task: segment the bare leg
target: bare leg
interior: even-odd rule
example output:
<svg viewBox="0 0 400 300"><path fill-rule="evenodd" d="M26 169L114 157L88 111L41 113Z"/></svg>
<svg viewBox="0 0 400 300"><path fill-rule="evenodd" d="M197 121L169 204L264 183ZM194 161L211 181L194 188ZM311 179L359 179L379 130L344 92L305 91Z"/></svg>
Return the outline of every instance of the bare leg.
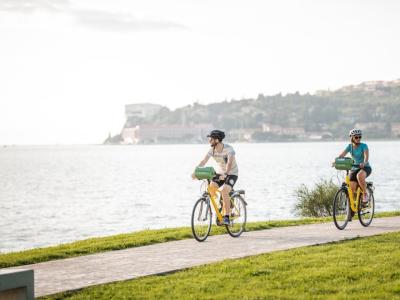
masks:
<svg viewBox="0 0 400 300"><path fill-rule="evenodd" d="M211 182L209 186L209 190L210 194L213 198L216 198L217 194L216 193L219 187L217 183L213 182Z"/></svg>
<svg viewBox="0 0 400 300"><path fill-rule="evenodd" d="M223 208L224 215L230 215L231 208L230 207L230 199L229 194L232 189L232 187L226 184L224 184L222 188L221 195L222 193L223 203L224 203Z"/></svg>
<svg viewBox="0 0 400 300"><path fill-rule="evenodd" d="M365 182L366 176L366 172L364 170L360 170L357 175L357 179L360 186L364 193L364 198L367 192L366 185L366 180Z"/></svg>

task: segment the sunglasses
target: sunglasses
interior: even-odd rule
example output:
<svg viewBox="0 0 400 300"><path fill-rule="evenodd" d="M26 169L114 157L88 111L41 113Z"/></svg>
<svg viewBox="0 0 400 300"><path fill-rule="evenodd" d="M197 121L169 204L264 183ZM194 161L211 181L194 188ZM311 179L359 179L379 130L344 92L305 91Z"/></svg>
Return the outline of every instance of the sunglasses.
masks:
<svg viewBox="0 0 400 300"><path fill-rule="evenodd" d="M361 139L363 137L361 136L354 136L354 139Z"/></svg>

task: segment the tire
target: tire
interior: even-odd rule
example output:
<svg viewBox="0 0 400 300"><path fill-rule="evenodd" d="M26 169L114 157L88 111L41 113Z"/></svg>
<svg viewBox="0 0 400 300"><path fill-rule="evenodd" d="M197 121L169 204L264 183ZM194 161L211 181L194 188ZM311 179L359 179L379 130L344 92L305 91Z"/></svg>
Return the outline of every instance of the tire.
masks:
<svg viewBox="0 0 400 300"><path fill-rule="evenodd" d="M367 207L362 207L362 202L361 198L358 207L358 217L360 222L364 227L368 227L372 222L374 216L374 212L375 206L374 197L372 189L368 187L369 198L369 202Z"/></svg>
<svg viewBox="0 0 400 300"><path fill-rule="evenodd" d="M343 230L347 225L349 221L351 213L350 202L349 203L348 193L346 189L342 188L337 191L333 203L333 218L335 226L340 230Z"/></svg>
<svg viewBox="0 0 400 300"><path fill-rule="evenodd" d="M228 233L233 237L238 237L245 231L245 227L247 219L247 215L246 204L243 198L239 195L236 195L231 198L231 202L233 207L231 208L230 225L225 225Z"/></svg>
<svg viewBox="0 0 400 300"><path fill-rule="evenodd" d="M192 212L191 223L191 227L194 238L198 241L201 242L206 240L209 234L211 229L212 217L211 209L209 201L205 198L201 198L196 201Z"/></svg>

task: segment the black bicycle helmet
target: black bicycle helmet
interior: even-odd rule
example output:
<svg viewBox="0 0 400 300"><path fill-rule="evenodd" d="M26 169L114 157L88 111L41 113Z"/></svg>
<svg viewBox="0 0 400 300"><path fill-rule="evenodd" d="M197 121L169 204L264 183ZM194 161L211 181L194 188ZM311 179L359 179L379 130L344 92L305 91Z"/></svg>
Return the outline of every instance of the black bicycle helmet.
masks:
<svg viewBox="0 0 400 300"><path fill-rule="evenodd" d="M213 130L206 136L209 137L214 138L220 140L218 141L222 141L225 137L225 133L223 131L219 130Z"/></svg>

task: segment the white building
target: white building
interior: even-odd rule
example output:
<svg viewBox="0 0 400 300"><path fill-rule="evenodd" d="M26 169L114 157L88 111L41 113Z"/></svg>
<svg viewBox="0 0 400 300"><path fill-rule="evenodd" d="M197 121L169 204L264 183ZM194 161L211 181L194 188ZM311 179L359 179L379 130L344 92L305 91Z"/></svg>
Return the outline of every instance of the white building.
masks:
<svg viewBox="0 0 400 300"><path fill-rule="evenodd" d="M127 119L134 117L145 118L150 117L158 113L163 107L163 106L156 104L147 103L143 103L141 104L129 104L125 105L125 114Z"/></svg>
<svg viewBox="0 0 400 300"><path fill-rule="evenodd" d="M300 127L281 127L281 126L268 123L264 123L262 126L262 131L265 132L272 133L278 135L292 135L300 137L304 137L305 136L305 132L304 128Z"/></svg>
<svg viewBox="0 0 400 300"><path fill-rule="evenodd" d="M200 141L206 138L207 134L212 130L212 124L199 124L191 126L173 125L140 125L130 128L123 128L121 135L123 140L125 144L150 143L154 143L159 142L165 140L183 140Z"/></svg>

